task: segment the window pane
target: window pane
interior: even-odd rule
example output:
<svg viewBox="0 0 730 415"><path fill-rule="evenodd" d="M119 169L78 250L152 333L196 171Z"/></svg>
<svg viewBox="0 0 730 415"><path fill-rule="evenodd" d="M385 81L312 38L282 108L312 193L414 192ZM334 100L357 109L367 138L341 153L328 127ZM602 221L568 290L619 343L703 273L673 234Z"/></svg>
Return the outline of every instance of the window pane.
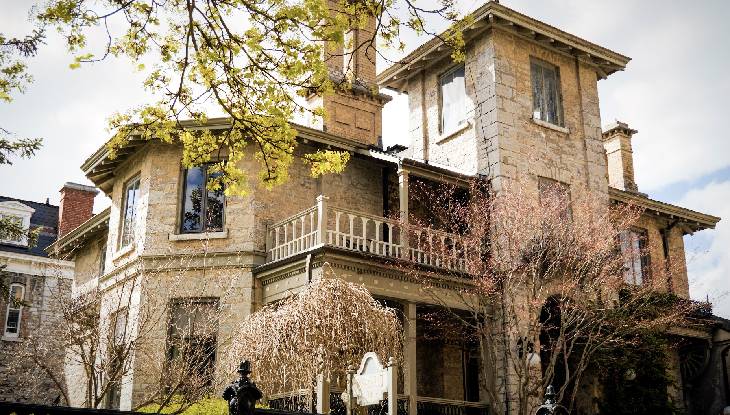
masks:
<svg viewBox="0 0 730 415"><path fill-rule="evenodd" d="M447 74L441 78L441 94L442 132L448 132L455 129L466 120L466 98L464 74L464 67L462 66Z"/></svg>
<svg viewBox="0 0 730 415"><path fill-rule="evenodd" d="M220 189L214 190L207 190L206 222L207 230L211 230L218 231L223 229L224 196L224 191L222 187ZM214 178L222 176L222 173L218 172L211 175L210 178Z"/></svg>
<svg viewBox="0 0 730 415"><path fill-rule="evenodd" d="M556 71L549 69L543 69L544 78L544 82L546 101L546 121L557 125L559 123L558 116L557 89L557 82Z"/></svg>
<svg viewBox="0 0 730 415"><path fill-rule="evenodd" d="M542 72L542 68L538 65L533 63L531 66L532 83L533 91L533 117L536 119L543 119L543 113L542 109L543 103Z"/></svg>
<svg viewBox="0 0 730 415"><path fill-rule="evenodd" d="M18 334L18 326L20 314L20 310L16 309L8 308L8 315L6 323L6 333Z"/></svg>
<svg viewBox="0 0 730 415"><path fill-rule="evenodd" d="M139 197L139 179L137 179L128 184L125 194L125 208L123 212L124 216L121 243L122 247L129 245L134 239L134 234L135 230L137 201Z"/></svg>
<svg viewBox="0 0 730 415"><path fill-rule="evenodd" d="M182 232L198 232L202 231L203 224L201 219L201 215L203 207L203 200L202 196L205 189L205 173L203 167L194 167L186 170L186 178L184 200L182 223Z"/></svg>

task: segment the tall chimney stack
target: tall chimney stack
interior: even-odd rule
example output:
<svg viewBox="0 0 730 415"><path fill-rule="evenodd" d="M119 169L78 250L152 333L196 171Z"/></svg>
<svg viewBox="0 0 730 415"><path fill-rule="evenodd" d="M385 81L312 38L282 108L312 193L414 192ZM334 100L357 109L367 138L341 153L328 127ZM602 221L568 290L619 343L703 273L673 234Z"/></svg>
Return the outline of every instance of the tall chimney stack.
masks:
<svg viewBox="0 0 730 415"><path fill-rule="evenodd" d="M94 187L70 182L66 182L60 191L61 195L59 210L59 215L58 236L59 238L71 231L93 216L94 197L100 192Z"/></svg>
<svg viewBox="0 0 730 415"><path fill-rule="evenodd" d="M633 192L638 192L638 188L634 176L633 156L632 145L632 136L639 131L629 128L628 124L617 120L616 122L605 127L605 130L602 135L607 158L607 162L609 186L623 190Z"/></svg>
<svg viewBox="0 0 730 415"><path fill-rule="evenodd" d="M344 34L345 46L329 43L323 45L324 61L328 68L330 77L335 85L335 91L327 94L313 94L307 97L307 107L311 110L323 107L326 117L311 116L305 122L309 127L321 130L357 142L366 146L382 146L382 107L390 100L390 96L380 93L376 81L376 53L373 35L376 30L376 20L374 16L351 17L350 27ZM342 0L328 0L329 11L334 15L341 13Z"/></svg>

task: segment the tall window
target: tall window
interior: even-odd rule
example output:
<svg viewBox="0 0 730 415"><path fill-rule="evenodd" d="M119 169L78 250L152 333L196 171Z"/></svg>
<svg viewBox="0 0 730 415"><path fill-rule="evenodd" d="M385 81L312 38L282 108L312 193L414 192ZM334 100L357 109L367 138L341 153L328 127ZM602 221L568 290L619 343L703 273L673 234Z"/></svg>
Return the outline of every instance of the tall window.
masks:
<svg viewBox="0 0 730 415"><path fill-rule="evenodd" d="M540 201L547 206L553 207L561 210L560 215L560 219L567 221L572 221L572 212L570 191L570 187L568 184L552 179L544 177L538 177L538 186Z"/></svg>
<svg viewBox="0 0 730 415"><path fill-rule="evenodd" d="M623 232L619 235L621 251L624 257L624 278L626 283L634 285L640 285L644 283L648 277L649 265L649 257L647 249L647 232L644 230L629 230Z"/></svg>
<svg viewBox="0 0 730 415"><path fill-rule="evenodd" d="M466 121L466 107L465 70L463 65L449 71L440 78L441 108L441 131L447 133L456 129Z"/></svg>
<svg viewBox="0 0 730 415"><path fill-rule="evenodd" d="M563 126L563 115L560 88L560 80L558 68L553 65L534 59L531 63L531 73L533 96L533 118L547 122L559 126Z"/></svg>
<svg viewBox="0 0 730 415"><path fill-rule="evenodd" d="M105 270L106 254L107 245L105 244L101 244L100 250L99 267L99 276L105 275L104 274Z"/></svg>
<svg viewBox="0 0 730 415"><path fill-rule="evenodd" d="M218 177L222 173L209 171L210 165L203 165L185 170L185 186L183 196L183 203L181 223L181 233L190 233L218 231L223 230L225 199L223 189L210 190L207 185L210 180Z"/></svg>
<svg viewBox="0 0 730 415"><path fill-rule="evenodd" d="M24 286L20 284L11 284L9 288L9 293L4 333L4 337L16 338L19 337L22 311L22 303L24 299Z"/></svg>
<svg viewBox="0 0 730 415"><path fill-rule="evenodd" d="M171 305L171 315L168 333L168 363L171 367L170 371L183 371L189 374L191 385L210 385L212 381L216 356L217 328L218 298L180 298L173 301Z"/></svg>
<svg viewBox="0 0 730 415"><path fill-rule="evenodd" d="M136 178L127 183L125 188L124 199L124 209L122 213L122 227L120 241L120 248L126 247L134 241L137 216L137 208L139 196L140 178Z"/></svg>
<svg viewBox="0 0 730 415"><path fill-rule="evenodd" d="M121 385L125 367L127 332L126 334L127 326L128 309L126 307L113 313L110 326L109 350L108 363L108 371L107 375L109 384L107 396L107 408L112 409L119 409L121 400Z"/></svg>

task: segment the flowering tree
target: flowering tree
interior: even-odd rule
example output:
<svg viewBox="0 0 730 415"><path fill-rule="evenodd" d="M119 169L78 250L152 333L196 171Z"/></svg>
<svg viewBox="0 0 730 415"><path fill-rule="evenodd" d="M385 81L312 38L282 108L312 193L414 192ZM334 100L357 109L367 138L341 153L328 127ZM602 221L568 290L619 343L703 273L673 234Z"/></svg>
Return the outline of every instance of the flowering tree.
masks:
<svg viewBox="0 0 730 415"><path fill-rule="evenodd" d="M102 0L52 0L38 13L41 23L57 26L65 35L69 50L77 55L71 67L104 59L108 56L127 57L148 75L144 84L159 100L112 117L110 128L119 130L109 147L115 151L134 135L183 144L185 165L208 161L210 152L223 148L227 149L228 159L215 165L224 175L219 177L228 192L245 192L245 176L238 164L247 145L253 145L261 168L261 178L266 185L274 185L284 180L296 146L295 131L290 123L296 115L324 115L323 109L302 106L303 98L311 94L331 93L337 89L348 90L362 81L331 74L328 59L344 59L342 50L361 51L373 62L376 58L376 44L402 49L401 30L413 30L420 34L429 33L433 19L455 23L461 21L452 0L425 3L412 0L389 1L371 0L352 1L330 0L261 1L239 0ZM346 152L320 151L303 156L311 164L313 173L340 172L348 156ZM211 110L229 118L231 127L218 134L196 128L207 120ZM455 49L454 58L463 59L463 39L458 25L441 38ZM87 41L90 33L99 28L108 42L98 50L88 48ZM197 120L188 128L181 128L180 119ZM355 41L349 34L352 29L364 29ZM150 68L139 62L150 62Z"/></svg>
<svg viewBox="0 0 730 415"><path fill-rule="evenodd" d="M324 277L311 283L302 291L277 304L269 305L249 316L233 338L234 359L228 363L232 374L238 362L246 358L254 363L254 375L265 394L293 392L311 388L318 374L324 375L326 379L343 374L349 366L357 366L365 353L374 352L385 362L391 357L401 361L403 334L401 324L394 311L378 303L363 286L347 282L337 277L329 270Z"/></svg>
<svg viewBox="0 0 730 415"><path fill-rule="evenodd" d="M468 192L455 188L416 183L413 192L421 213L410 219L410 233L415 234L425 228L436 228L461 235L453 240L421 243L418 248L437 258L458 258L463 264L462 271L452 272L453 276L469 282L468 287L458 293L464 307L471 312L468 319L457 313L450 313L479 339L483 380L488 400L496 413L509 409L510 413L527 414L533 411L546 387L554 384L560 401L572 411L576 407L593 412L581 395L596 390L595 378L588 376L598 353L640 340L643 333L662 332L673 325L689 324L687 317L693 306L669 294L661 294L666 273L672 272L666 264L655 262L641 271L652 276L641 285L627 284L627 270L647 252L631 248L640 244L623 243L630 228L641 215L641 210L627 205L609 205L608 197L585 189L569 188L559 182L542 182L537 190L514 184L495 195L485 183L474 182ZM401 262L403 272L428 283L444 273ZM428 290L437 302L446 303L437 290Z"/></svg>

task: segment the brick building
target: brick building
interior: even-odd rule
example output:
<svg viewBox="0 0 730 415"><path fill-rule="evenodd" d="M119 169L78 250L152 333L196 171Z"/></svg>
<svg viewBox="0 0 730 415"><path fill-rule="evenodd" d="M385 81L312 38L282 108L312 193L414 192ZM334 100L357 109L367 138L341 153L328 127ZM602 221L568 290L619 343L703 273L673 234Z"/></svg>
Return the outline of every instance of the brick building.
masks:
<svg viewBox="0 0 730 415"><path fill-rule="evenodd" d="M486 176L497 191L513 179L538 195L539 181L547 179L586 188L604 203L631 202L647 209L637 228L657 261L670 258L681 271L659 289L689 298L683 236L715 226L720 218L648 198L634 182L631 140L636 131L621 121L602 129L598 97L598 81L626 68L629 58L490 1L475 11L473 23L465 29L466 58L463 64L454 64L438 38L423 44L399 63L375 75L375 64L366 57L329 61L334 74L350 73L356 80L352 90L322 97L310 96L309 103L327 108L327 117L296 126L302 152L326 147L349 151L353 156L343 174L312 178L307 166L295 160L288 181L269 192L252 184L252 191L245 197L229 197L205 189L206 167L182 168L182 147L153 141L133 140L113 158L104 145L81 166L87 176L111 201L111 207L69 231L49 248L53 255L74 261L76 294L97 291L114 298L124 280L141 277L146 285L134 288L137 303L161 296L215 299L240 319L262 306L286 297L322 275L322 264L329 263L342 279L365 284L373 295L399 305L405 317L406 337L403 390L411 415L423 408L459 409L487 407L473 371L472 351L423 341L421 313L429 308L429 297L422 294L418 282L409 279L387 264L392 251L435 270L459 264L432 261L418 255L418 247L394 234L380 238L393 226L390 214L417 209L408 191L412 179L464 184L477 175ZM696 341L702 367L676 374L678 386L671 398L694 413L711 413L728 404L727 341L719 331L683 333ZM109 406L129 409L141 400L152 379L143 375L146 365L166 358L167 326L158 324L152 353L134 360ZM382 125L381 109L389 98L378 87L408 93L410 146L401 153L379 148ZM218 339L226 336L237 320L223 318L217 325ZM703 399L699 376L717 388L711 399ZM445 280L438 285L445 294L469 282ZM210 119L205 128L222 131L228 128L227 119ZM100 309L102 323L120 312L108 304ZM250 156L241 162L254 178L259 168ZM138 317L130 306L123 321L131 328ZM628 283L641 284L645 276L638 267ZM203 205L195 207L194 192L206 192ZM178 274L175 287L166 287L164 280ZM220 365L217 361L216 376L228 376Z"/></svg>
<svg viewBox="0 0 730 415"><path fill-rule="evenodd" d="M29 368L33 365L29 362L17 362L17 352L20 348L27 347L26 340L58 320L58 301L70 295L73 275L73 262L49 258L44 249L57 239L59 212L58 206L0 196L0 217L10 218L19 222L24 228L37 231L37 239L34 244L25 237L12 238L0 236L0 265L5 267L0 273L4 286L9 288L10 297L20 301L10 301L8 297L0 298L0 320L3 329L0 339L0 400L43 402L51 403L58 395L57 390L49 379L45 379L49 393L39 395L31 394L16 385L17 378L9 372L9 366L18 363L27 363ZM54 365L62 366L63 351L53 355Z"/></svg>

